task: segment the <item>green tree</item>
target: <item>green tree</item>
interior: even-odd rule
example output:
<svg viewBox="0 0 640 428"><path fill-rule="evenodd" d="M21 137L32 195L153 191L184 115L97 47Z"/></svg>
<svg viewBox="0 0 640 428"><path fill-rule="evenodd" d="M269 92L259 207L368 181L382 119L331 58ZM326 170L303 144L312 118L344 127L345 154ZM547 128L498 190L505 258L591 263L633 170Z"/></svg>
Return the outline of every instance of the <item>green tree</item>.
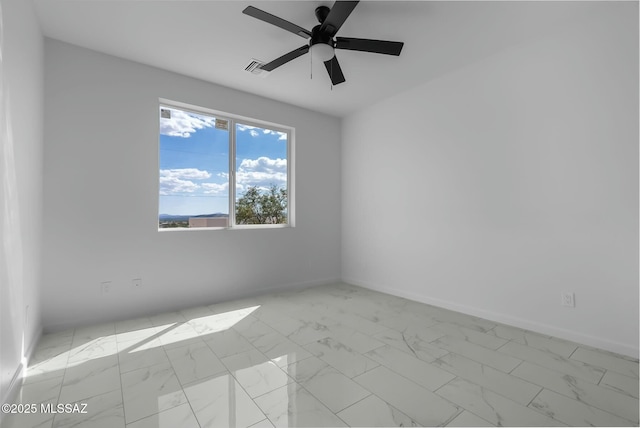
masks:
<svg viewBox="0 0 640 428"><path fill-rule="evenodd" d="M244 194L236 203L236 224L279 224L287 222L287 190L272 184L269 189L262 191L256 186L249 187Z"/></svg>

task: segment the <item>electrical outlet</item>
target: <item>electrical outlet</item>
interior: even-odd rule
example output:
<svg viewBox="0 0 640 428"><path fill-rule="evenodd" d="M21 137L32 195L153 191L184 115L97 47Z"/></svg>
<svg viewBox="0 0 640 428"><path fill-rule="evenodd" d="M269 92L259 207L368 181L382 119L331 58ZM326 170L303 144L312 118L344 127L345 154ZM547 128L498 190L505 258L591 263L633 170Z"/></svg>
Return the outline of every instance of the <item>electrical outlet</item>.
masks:
<svg viewBox="0 0 640 428"><path fill-rule="evenodd" d="M561 303L563 306L570 307L575 307L575 297L574 293L566 292L565 292L561 294Z"/></svg>
<svg viewBox="0 0 640 428"><path fill-rule="evenodd" d="M111 290L112 284L112 282L110 281L104 281L106 282L101 282L100 285L101 293L104 294L109 294Z"/></svg>
<svg viewBox="0 0 640 428"><path fill-rule="evenodd" d="M141 288L142 284L142 278L134 278L136 279L132 279L132 287L136 289Z"/></svg>

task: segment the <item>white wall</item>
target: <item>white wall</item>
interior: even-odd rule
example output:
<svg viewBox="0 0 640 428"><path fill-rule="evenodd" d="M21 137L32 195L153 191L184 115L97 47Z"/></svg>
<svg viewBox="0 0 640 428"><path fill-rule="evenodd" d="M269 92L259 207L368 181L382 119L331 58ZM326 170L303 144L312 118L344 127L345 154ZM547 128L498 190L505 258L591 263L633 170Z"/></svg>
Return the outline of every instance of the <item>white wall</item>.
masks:
<svg viewBox="0 0 640 428"><path fill-rule="evenodd" d="M636 356L638 344L638 2L606 2L581 17L545 35L465 67L349 116L343 122L342 173L342 272L344 281ZM562 291L576 292L576 308L560 306Z"/></svg>
<svg viewBox="0 0 640 428"><path fill-rule="evenodd" d="M40 332L40 307L39 296L41 272L42 214L42 185L43 41L31 3L23 0L0 0L0 220L0 234L2 242L0 252L0 400L7 403L10 386L13 380L20 381L22 359L27 357Z"/></svg>
<svg viewBox="0 0 640 428"><path fill-rule="evenodd" d="M43 324L49 329L136 316L268 291L274 288L306 285L334 281L340 277L340 123L338 119L59 42L45 39L45 143L44 170L45 186ZM292 126L296 128L296 227L283 229L158 232L158 97ZM98 283L108 280L114 284L110 295L100 295ZM143 278L141 290L132 290L130 283L132 278Z"/></svg>

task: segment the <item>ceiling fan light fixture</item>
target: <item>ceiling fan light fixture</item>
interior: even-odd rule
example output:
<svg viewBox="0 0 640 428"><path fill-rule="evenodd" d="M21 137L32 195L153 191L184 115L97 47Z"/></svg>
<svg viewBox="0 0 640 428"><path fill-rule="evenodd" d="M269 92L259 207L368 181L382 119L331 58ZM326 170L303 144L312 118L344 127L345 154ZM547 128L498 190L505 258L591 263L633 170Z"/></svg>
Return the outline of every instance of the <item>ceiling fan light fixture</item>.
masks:
<svg viewBox="0 0 640 428"><path fill-rule="evenodd" d="M334 49L331 45L323 43L315 43L310 48L311 54L314 60L325 62L331 60L334 56Z"/></svg>

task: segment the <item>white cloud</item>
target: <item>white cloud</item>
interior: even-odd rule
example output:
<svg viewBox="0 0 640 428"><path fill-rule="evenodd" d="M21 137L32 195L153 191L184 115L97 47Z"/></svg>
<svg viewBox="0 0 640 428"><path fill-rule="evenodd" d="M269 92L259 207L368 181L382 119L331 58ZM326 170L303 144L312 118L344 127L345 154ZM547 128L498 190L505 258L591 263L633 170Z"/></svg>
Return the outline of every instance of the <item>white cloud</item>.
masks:
<svg viewBox="0 0 640 428"><path fill-rule="evenodd" d="M287 140L287 135L286 133L269 129L261 128L248 125L244 125L238 124L236 129L241 132L248 131L252 137L257 137L261 134L257 130L261 130L263 134L268 135L278 135L280 140Z"/></svg>
<svg viewBox="0 0 640 428"><path fill-rule="evenodd" d="M182 111L180 110L169 109L171 113L171 119L160 118L160 135L174 136L188 138L198 130L209 127L215 126L215 118Z"/></svg>
<svg viewBox="0 0 640 428"><path fill-rule="evenodd" d="M224 172L217 173L216 176L222 179L224 183L199 182L194 181L208 179L214 176L210 172L193 168L184 168L180 169L170 169L160 170L160 195L166 195L192 193L199 191L208 195L226 195L229 191L229 174ZM264 156L256 159L243 159L240 164L236 173L236 191L240 196L249 186L255 186L262 189L267 189L272 185L285 188L287 184L287 160L278 158L274 159Z"/></svg>
<svg viewBox="0 0 640 428"><path fill-rule="evenodd" d="M268 129L263 129L263 134L277 135L279 136L278 140L286 140L287 138L287 134L284 132L276 131Z"/></svg>
<svg viewBox="0 0 640 428"><path fill-rule="evenodd" d="M223 194L228 194L229 184L228 182L220 184L214 183L202 183L201 185L204 190L205 195L206 194L212 194L216 195Z"/></svg>
<svg viewBox="0 0 640 428"><path fill-rule="evenodd" d="M196 191L200 187L191 181L187 180L183 180L175 177L164 177L160 176L160 195L167 195L183 193L192 193Z"/></svg>
<svg viewBox="0 0 640 428"><path fill-rule="evenodd" d="M245 131L249 129L255 129L255 127L247 125L237 124L237 130L242 131L240 132Z"/></svg>
<svg viewBox="0 0 640 428"><path fill-rule="evenodd" d="M184 168L182 169L170 169L160 170L160 176L159 180L160 184L160 194L163 195L179 194L184 193L192 193L199 189L201 186L190 180L201 180L211 178L211 173L195 168Z"/></svg>
<svg viewBox="0 0 640 428"><path fill-rule="evenodd" d="M240 169L248 170L253 171L257 171L278 172L276 171L286 172L287 160L278 158L274 159L269 158L264 156L257 159L243 159L240 165Z"/></svg>
<svg viewBox="0 0 640 428"><path fill-rule="evenodd" d="M180 169L172 169L160 170L160 176L162 177L182 179L207 179L211 177L211 173L204 170L200 170L196 168L184 168Z"/></svg>
<svg viewBox="0 0 640 428"><path fill-rule="evenodd" d="M256 159L243 159L236 174L236 180L239 188L243 189L250 186L256 186L262 188L267 188L273 184L279 186L286 187L287 181L287 159L273 159L266 157L260 157Z"/></svg>

